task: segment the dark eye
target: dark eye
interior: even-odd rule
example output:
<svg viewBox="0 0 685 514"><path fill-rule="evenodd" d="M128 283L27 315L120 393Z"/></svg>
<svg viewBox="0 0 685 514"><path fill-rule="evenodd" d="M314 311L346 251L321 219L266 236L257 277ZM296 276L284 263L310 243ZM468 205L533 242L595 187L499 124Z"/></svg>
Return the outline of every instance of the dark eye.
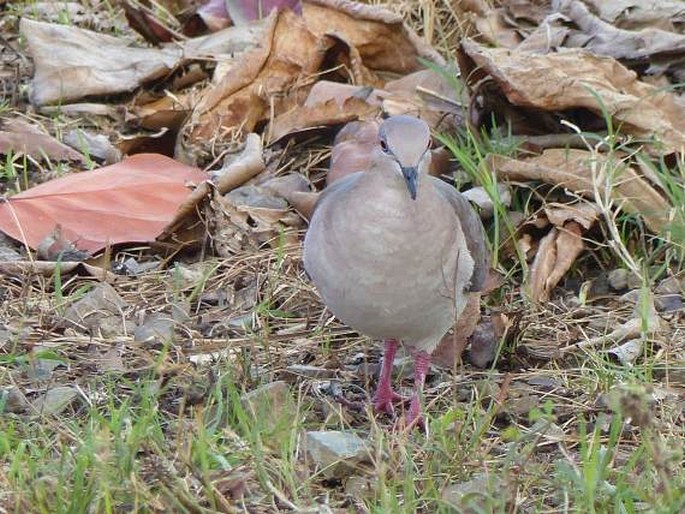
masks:
<svg viewBox="0 0 685 514"><path fill-rule="evenodd" d="M382 151L386 153L390 152L389 151L389 148L387 143L385 140L381 139L380 142L380 146Z"/></svg>

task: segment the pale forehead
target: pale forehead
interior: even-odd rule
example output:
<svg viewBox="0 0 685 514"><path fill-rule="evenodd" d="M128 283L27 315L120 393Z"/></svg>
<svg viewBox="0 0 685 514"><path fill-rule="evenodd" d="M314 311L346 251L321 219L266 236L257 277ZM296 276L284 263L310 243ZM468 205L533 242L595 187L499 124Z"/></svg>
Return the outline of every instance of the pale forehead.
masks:
<svg viewBox="0 0 685 514"><path fill-rule="evenodd" d="M426 143L431 135L427 124L420 119L405 115L398 115L387 119L381 125L379 129L379 137L384 140L389 141L400 141L406 143L412 142L417 144Z"/></svg>

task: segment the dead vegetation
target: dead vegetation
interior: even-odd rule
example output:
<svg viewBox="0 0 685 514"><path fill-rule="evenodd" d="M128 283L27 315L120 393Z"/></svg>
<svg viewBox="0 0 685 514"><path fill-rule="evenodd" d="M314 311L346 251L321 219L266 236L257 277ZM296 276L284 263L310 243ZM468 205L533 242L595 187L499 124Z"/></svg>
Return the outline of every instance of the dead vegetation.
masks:
<svg viewBox="0 0 685 514"><path fill-rule="evenodd" d="M685 345L683 282L685 104L682 100L684 11L678 2L512 1L491 2L401 1L372 6L322 0L303 0L300 15L285 11L223 31L196 31L223 27L225 16L182 8L183 2L0 2L1 179L0 228L11 236L0 247L0 512L284 512L681 512L684 507ZM465 189L469 184L488 225L498 278L482 301L483 318L464 360L431 369L426 396L430 436L392 432L394 419L348 409L344 404L367 399L376 379L381 349L340 324L325 311L303 271L299 243L315 193L325 186L335 128L407 111L427 119L452 160L436 158L435 173ZM120 161L94 189L78 177L142 152L173 156L188 173L168 184L135 182L122 194L111 172L139 173L135 160ZM361 160L367 132L348 129L346 145ZM140 158L152 169L169 169L169 159L151 155ZM339 145L336 173L355 171ZM326 455L329 434L350 453ZM39 217L45 197L58 198L59 207ZM155 217L138 236L120 213L125 212L136 226ZM399 358L396 374L410 378L409 363ZM213 171L213 183L203 182L198 165ZM180 196L162 203L166 190L180 191ZM54 178L72 180L60 191ZM110 222L124 235L115 240Z"/></svg>

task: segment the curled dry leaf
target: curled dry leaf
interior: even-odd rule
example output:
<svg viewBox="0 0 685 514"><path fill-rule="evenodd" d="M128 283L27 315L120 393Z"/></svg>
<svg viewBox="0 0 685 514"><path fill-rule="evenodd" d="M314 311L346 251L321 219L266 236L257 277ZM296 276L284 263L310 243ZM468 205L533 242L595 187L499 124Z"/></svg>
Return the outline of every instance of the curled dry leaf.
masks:
<svg viewBox="0 0 685 514"><path fill-rule="evenodd" d="M569 221L561 228L553 228L541 241L535 258L530 270L527 289L532 302L545 301L549 299L551 292L571 267L585 247L582 237L583 227L575 221Z"/></svg>
<svg viewBox="0 0 685 514"><path fill-rule="evenodd" d="M267 25L262 44L250 52L227 73L216 87L207 91L196 106L188 126L190 142L206 143L221 133L240 130L250 133L261 120L268 116L272 107L281 113L283 100L276 98L297 81L317 72L324 57L324 53L316 38L307 28L301 18L289 11L274 13L267 19Z"/></svg>
<svg viewBox="0 0 685 514"><path fill-rule="evenodd" d="M20 28L27 41L29 51L34 61L35 71L31 86L31 102L40 106L79 99L88 96L115 94L132 91L143 83L166 76L182 64L191 60L211 58L221 62L233 61L238 58L242 60L242 53L255 46L261 38L264 29L262 23L243 27L231 27L211 35L191 39L180 44L174 43L158 48L142 48L131 46L131 42L124 39L97 33L71 26L45 23L22 18Z"/></svg>
<svg viewBox="0 0 685 514"><path fill-rule="evenodd" d="M97 266L82 262L27 261L13 261L9 262L0 262L0 274L9 275L25 276L29 274L35 274L47 277L54 276L57 270L63 275L82 270L91 276L97 279L112 283L119 281L126 280L123 276L115 274Z"/></svg>
<svg viewBox="0 0 685 514"><path fill-rule="evenodd" d="M635 338L606 351L607 354L609 355L621 364L625 366L629 366L635 363L642 353L644 342L643 338Z"/></svg>
<svg viewBox="0 0 685 514"><path fill-rule="evenodd" d="M251 131L261 122L288 112L301 103L315 77L325 64L327 68L338 62L346 62L357 80L373 79L365 70L405 73L418 70L421 66L419 56L442 63L440 56L417 37L403 22L401 17L381 8L365 6L343 0L308 0L303 3L303 16L299 17L287 10L272 14L266 21L266 27L262 44L244 57L229 70L216 87L206 93L197 106L187 127L188 145L212 143L216 137L234 131ZM292 126L299 114L292 114L271 128L270 141L293 131L307 126ZM319 124L327 118L340 116L341 106L325 102L325 115L312 110L307 117L314 118L307 125ZM347 100L344 109L368 109L365 105L354 100ZM328 61L328 50L336 54L332 63ZM347 52L340 51L342 41Z"/></svg>
<svg viewBox="0 0 685 514"><path fill-rule="evenodd" d="M494 203L484 187L478 186L462 192L462 196L466 197L471 202L477 205L480 210L480 216L484 219L489 219L493 217L495 209ZM508 208L511 204L512 197L509 185L502 183L498 183L497 186L499 200L503 206Z"/></svg>
<svg viewBox="0 0 685 514"><path fill-rule="evenodd" d="M550 291L546 286L546 280L554 268L556 261L556 242L558 235L558 229L552 228L540 241L537 252L529 273L527 291L530 299L534 302L539 302L547 299Z"/></svg>
<svg viewBox="0 0 685 514"><path fill-rule="evenodd" d="M104 34L100 34L72 26L50 24L21 18L20 29L27 41L29 50L34 62L35 71L31 86L31 102L38 105L66 102L92 95L105 95L131 91L144 82L167 75L179 62L183 53L180 49L172 47L159 49L131 47L129 41Z"/></svg>
<svg viewBox="0 0 685 514"><path fill-rule="evenodd" d="M228 160L222 169L212 173L212 178L220 194L224 194L247 182L250 179L260 173L265 169L265 165L262 154L262 149L261 138L256 133L249 133L246 138L244 150L234 159Z"/></svg>
<svg viewBox="0 0 685 514"><path fill-rule="evenodd" d="M50 160L83 162L85 160L82 154L62 143L45 133L39 128L20 119L12 119L3 123L0 130L0 154L25 155L35 159L46 158Z"/></svg>
<svg viewBox="0 0 685 514"><path fill-rule="evenodd" d="M350 97L341 102L331 99L311 107L307 106L296 107L276 118L268 130L270 145L283 137L308 130L317 129L349 122L372 116L380 109L366 101L356 97Z"/></svg>
<svg viewBox="0 0 685 514"><path fill-rule="evenodd" d="M338 125L365 117L373 118L379 109L382 102L377 90L370 87L339 83L325 80L320 80L313 85L306 99L302 105L296 105L291 109L277 116L267 131L272 142L284 136L308 129Z"/></svg>
<svg viewBox="0 0 685 514"><path fill-rule="evenodd" d="M565 188L576 194L593 198L593 181L599 180L599 191L606 191L606 181L611 181L612 187L608 188L614 205L628 213L641 215L649 229L658 233L668 226L671 206L654 188L631 167L599 154L581 150L550 149L537 156L524 160L518 160L501 156L489 156L489 166L496 171L499 178L511 181L525 181L538 180Z"/></svg>
<svg viewBox="0 0 685 514"><path fill-rule="evenodd" d="M244 184L264 170L265 164L263 160L261 140L257 134L252 133L247 135L244 148L237 156L227 156L223 167L213 173L214 187L209 181L203 181L183 202L179 207L175 216L160 233L158 240L167 240L178 233L185 233L184 239L189 243L204 235L204 229L200 230L196 223L197 218L195 214L204 200L210 196L215 186L219 193L226 193Z"/></svg>
<svg viewBox="0 0 685 514"><path fill-rule="evenodd" d="M581 225L585 230L589 230L599 217L600 211L597 205L584 201L571 204L549 203L543 207L548 220L554 225L560 227L564 226L566 222L573 221Z"/></svg>
<svg viewBox="0 0 685 514"><path fill-rule="evenodd" d="M227 9L230 18L234 25L244 25L252 21L265 17L271 13L272 9L280 9L289 8L300 15L302 8L300 0L262 0L258 1L250 0L212 0L205 5L219 4L223 4L225 10Z"/></svg>
<svg viewBox="0 0 685 514"><path fill-rule="evenodd" d="M278 197L268 190L259 186L243 186L223 196L215 195L210 204L212 212L209 216L214 242L214 248L219 256L228 257L257 249L266 244L276 247L285 244L298 244L297 228L302 227L302 219L290 210L285 199Z"/></svg>
<svg viewBox="0 0 685 514"><path fill-rule="evenodd" d="M111 245L128 242L151 242L174 216L178 207L190 193L189 185L204 179L205 175L202 171L182 164L161 155L139 154L119 163L96 170L73 174L44 183L9 198L0 204L0 230L34 249L60 224L64 238L75 244L78 249L92 253Z"/></svg>
<svg viewBox="0 0 685 514"><path fill-rule="evenodd" d="M460 362L464 350L468 342L468 338L471 336L480 320L480 300L481 296L480 292L474 292L467 295L467 301L463 311L452 329L443 337L432 355L432 360L435 364L449 368L453 368Z"/></svg>
<svg viewBox="0 0 685 514"><path fill-rule="evenodd" d="M658 28L672 32L678 32L676 25L684 26L685 22L685 5L679 0L613 0L609 2L602 0L585 0L585 3L592 7L592 11L596 13L603 20L623 29L638 29L646 27Z"/></svg>
<svg viewBox="0 0 685 514"><path fill-rule="evenodd" d="M632 318L627 321L608 334L592 338L582 341L561 349L563 355L564 354L586 348L593 348L609 344L613 346L626 340L631 339L640 338L646 335L658 334L666 328L667 324L661 319L656 310L653 297L651 294L646 301L646 305L642 302L637 303L632 314Z"/></svg>
<svg viewBox="0 0 685 514"><path fill-rule="evenodd" d="M492 77L500 90L511 104L522 107L548 111L563 111L571 109L585 108L602 118L604 112L611 116L615 127L619 127L622 132L643 140L655 138L663 145L645 145L649 151L659 154L684 151L685 145L685 107L673 93L639 81L635 72L629 70L613 59L575 50L567 50L547 55L541 55L495 48L487 48L467 38L462 44L462 50L467 59L461 59L462 72L474 84L488 75Z"/></svg>
<svg viewBox="0 0 685 514"><path fill-rule="evenodd" d="M401 15L378 6L371 6L347 0L303 0L303 16L311 29L316 35L335 34L352 47L357 48L365 66L373 70L380 70L402 74L416 71L422 67L419 60L422 58L443 65L445 61L438 52L428 45L409 28Z"/></svg>
<svg viewBox="0 0 685 514"><path fill-rule="evenodd" d="M620 60L626 60L634 64L638 62L649 63L660 57L667 57L675 61L676 56L682 57L685 53L685 35L649 27L638 31L627 30L616 27L602 20L591 12L584 2L576 0L566 1L560 11L581 30L571 32L564 41L564 46L583 48L595 54L610 56Z"/></svg>

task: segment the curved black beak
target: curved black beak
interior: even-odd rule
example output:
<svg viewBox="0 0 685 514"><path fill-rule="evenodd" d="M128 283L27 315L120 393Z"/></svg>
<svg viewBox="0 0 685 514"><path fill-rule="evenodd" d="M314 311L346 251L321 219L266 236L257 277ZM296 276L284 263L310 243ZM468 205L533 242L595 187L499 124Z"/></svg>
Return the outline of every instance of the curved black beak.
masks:
<svg viewBox="0 0 685 514"><path fill-rule="evenodd" d="M417 194L418 171L417 168L412 166L406 167L403 166L401 169L407 185L412 200L416 200Z"/></svg>

